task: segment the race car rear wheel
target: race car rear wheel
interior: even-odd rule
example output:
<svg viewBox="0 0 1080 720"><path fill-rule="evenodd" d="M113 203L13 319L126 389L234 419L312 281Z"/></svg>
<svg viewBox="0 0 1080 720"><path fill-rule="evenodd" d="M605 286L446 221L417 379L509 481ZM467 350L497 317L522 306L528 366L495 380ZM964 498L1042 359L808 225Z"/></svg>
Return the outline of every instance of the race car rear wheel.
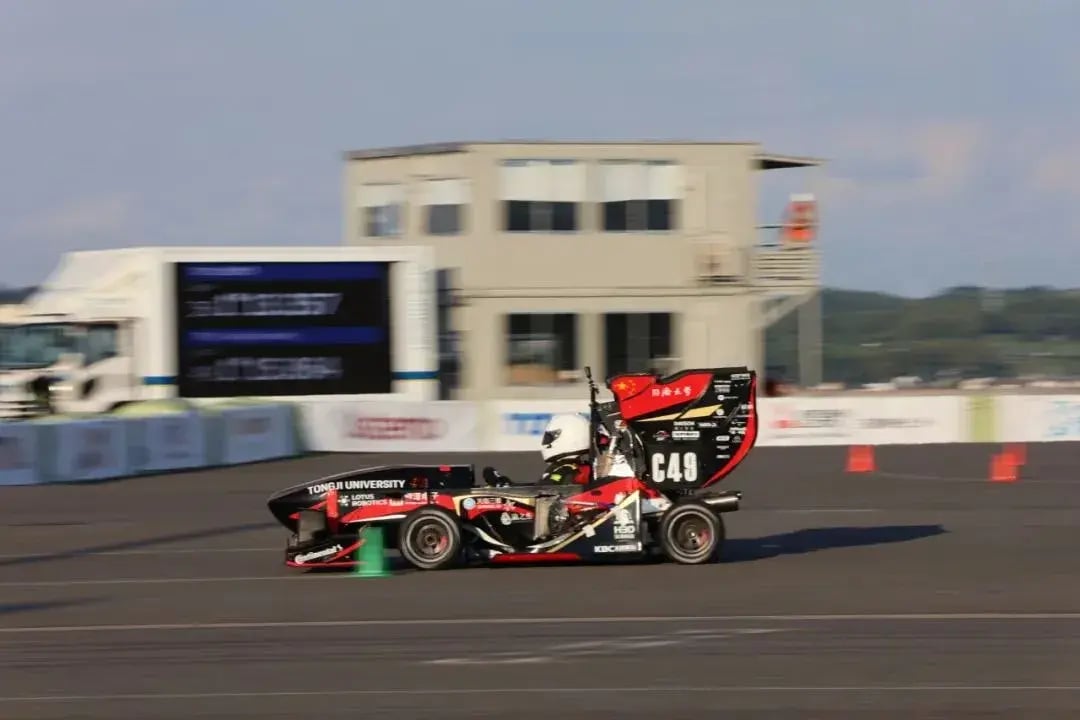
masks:
<svg viewBox="0 0 1080 720"><path fill-rule="evenodd" d="M447 512L433 508L423 508L414 512L401 524L399 534L399 550L403 558L417 569L426 570L444 569L455 564L461 556L462 548L462 538L461 531L456 519Z"/></svg>
<svg viewBox="0 0 1080 720"><path fill-rule="evenodd" d="M666 512L660 524L660 541L664 554L673 561L682 564L703 564L711 561L717 556L725 538L724 526L722 520L711 508L701 503L691 501L678 504Z"/></svg>

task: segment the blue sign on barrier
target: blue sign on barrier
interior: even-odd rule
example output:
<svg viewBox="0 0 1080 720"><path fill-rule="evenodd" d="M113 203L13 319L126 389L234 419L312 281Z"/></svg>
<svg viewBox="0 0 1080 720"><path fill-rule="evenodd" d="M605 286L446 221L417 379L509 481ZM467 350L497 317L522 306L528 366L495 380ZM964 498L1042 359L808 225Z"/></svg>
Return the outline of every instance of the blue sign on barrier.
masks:
<svg viewBox="0 0 1080 720"><path fill-rule="evenodd" d="M1046 439L1056 440L1069 439L1080 439L1080 402L1068 400L1056 400L1051 403L1048 415L1045 435Z"/></svg>
<svg viewBox="0 0 1080 720"><path fill-rule="evenodd" d="M542 435L546 426L555 414L550 412L511 412L503 414L503 426L505 434L515 436L525 435L538 437ZM588 417L587 413L578 413L584 417Z"/></svg>

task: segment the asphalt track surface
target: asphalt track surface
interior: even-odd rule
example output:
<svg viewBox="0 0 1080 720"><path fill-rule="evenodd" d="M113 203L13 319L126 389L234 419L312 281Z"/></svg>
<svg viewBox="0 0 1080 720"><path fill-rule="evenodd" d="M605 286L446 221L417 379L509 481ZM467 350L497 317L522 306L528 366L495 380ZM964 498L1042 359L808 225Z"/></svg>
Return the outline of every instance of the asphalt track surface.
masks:
<svg viewBox="0 0 1080 720"><path fill-rule="evenodd" d="M0 718L332 718L379 717L649 718L716 717L722 710L753 718L1080 717L1080 483L1074 475L1080 452L1075 445L1031 446L1017 483L989 483L990 445L880 449L874 474L846 474L844 448L759 449L726 485L744 490L744 509L729 516L725 561L705 568L667 564L479 569L426 573L397 570L392 578L363 579L348 573L304 574L281 565L285 533L267 516L265 499L270 492L308 477L397 458L332 456L99 484L0 488ZM471 457L523 480L540 469L535 456Z"/></svg>

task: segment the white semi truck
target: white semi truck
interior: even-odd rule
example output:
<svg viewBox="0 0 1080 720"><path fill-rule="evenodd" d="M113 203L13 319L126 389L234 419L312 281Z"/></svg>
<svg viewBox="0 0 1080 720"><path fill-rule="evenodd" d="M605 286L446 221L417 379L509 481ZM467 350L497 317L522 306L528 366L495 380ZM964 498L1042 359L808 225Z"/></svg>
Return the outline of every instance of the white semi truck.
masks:
<svg viewBox="0 0 1080 720"><path fill-rule="evenodd" d="M70 253L0 332L0 416L9 419L50 411L60 413L106 412L129 402L183 397L197 403L227 398L252 397L286 400L339 397L429 400L438 398L436 306L436 268L430 247L330 247L152 247Z"/></svg>

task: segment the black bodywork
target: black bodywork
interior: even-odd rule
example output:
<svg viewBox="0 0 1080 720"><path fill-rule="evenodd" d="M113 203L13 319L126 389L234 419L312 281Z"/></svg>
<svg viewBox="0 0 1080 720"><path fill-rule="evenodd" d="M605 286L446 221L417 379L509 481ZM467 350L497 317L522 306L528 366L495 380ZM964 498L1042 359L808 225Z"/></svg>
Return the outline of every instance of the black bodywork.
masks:
<svg viewBox="0 0 1080 720"><path fill-rule="evenodd" d="M667 377L639 374L618 376L606 382L616 398L602 404L591 381L590 412L593 430L593 480L587 485L511 484L488 467L478 483L474 465L404 465L369 467L301 483L274 494L267 503L273 516L293 533L286 550L286 564L297 567L352 566L358 562L358 549L372 530L381 528L384 547L398 550L409 565L422 569L445 568L467 559L492 562L569 561L640 557L658 550L676 562L694 564L714 559L725 537L721 514L739 509L740 493L713 489L747 456L756 439L756 377L745 367L686 371Z"/></svg>

